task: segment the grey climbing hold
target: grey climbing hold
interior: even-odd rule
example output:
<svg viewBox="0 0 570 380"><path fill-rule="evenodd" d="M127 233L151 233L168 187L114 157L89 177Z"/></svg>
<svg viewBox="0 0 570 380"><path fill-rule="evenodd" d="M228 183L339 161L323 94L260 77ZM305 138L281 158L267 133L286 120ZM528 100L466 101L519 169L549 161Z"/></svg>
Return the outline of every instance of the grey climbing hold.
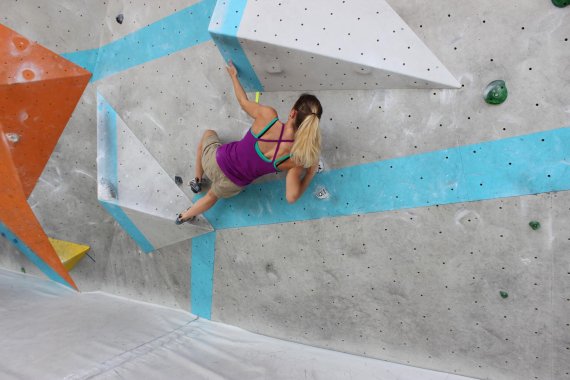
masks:
<svg viewBox="0 0 570 380"><path fill-rule="evenodd" d="M496 105L501 104L506 100L508 95L508 91L505 82L502 80L495 80L488 84L485 89L483 97L488 104Z"/></svg>
<svg viewBox="0 0 570 380"><path fill-rule="evenodd" d="M322 200L327 199L330 197L330 193L328 192L326 188L322 187L318 189L317 190L315 194L315 195L317 198Z"/></svg>
<svg viewBox="0 0 570 380"><path fill-rule="evenodd" d="M100 180L100 184L98 197L105 200L112 199L117 199L117 192L114 185L107 179L105 178L101 178Z"/></svg>
<svg viewBox="0 0 570 380"><path fill-rule="evenodd" d="M116 21L120 24L122 24L124 19L124 18L123 14L118 14L116 17Z"/></svg>

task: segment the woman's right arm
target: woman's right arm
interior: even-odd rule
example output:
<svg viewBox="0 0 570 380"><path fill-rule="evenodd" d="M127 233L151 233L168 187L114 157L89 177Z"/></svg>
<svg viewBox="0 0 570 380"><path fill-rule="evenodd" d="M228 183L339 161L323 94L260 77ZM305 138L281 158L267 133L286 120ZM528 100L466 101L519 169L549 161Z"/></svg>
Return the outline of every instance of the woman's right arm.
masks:
<svg viewBox="0 0 570 380"><path fill-rule="evenodd" d="M301 197L308 187L316 173L318 168L318 164L314 166L306 169L300 166L290 169L287 174L286 179L286 198L289 203L293 203ZM305 175L303 176L304 171Z"/></svg>

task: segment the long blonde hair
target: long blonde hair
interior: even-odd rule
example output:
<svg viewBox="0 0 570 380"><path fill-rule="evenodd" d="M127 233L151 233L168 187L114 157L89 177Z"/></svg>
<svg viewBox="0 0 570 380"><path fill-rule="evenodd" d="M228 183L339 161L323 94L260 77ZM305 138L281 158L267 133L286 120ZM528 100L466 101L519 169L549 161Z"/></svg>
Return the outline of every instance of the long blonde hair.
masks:
<svg viewBox="0 0 570 380"><path fill-rule="evenodd" d="M295 164L308 168L318 164L321 150L321 134L319 124L320 118L322 114L322 107L319 101L314 95L306 94L302 94L292 108L298 112L295 119L295 125L298 129L295 133L295 141L291 149L291 158Z"/></svg>

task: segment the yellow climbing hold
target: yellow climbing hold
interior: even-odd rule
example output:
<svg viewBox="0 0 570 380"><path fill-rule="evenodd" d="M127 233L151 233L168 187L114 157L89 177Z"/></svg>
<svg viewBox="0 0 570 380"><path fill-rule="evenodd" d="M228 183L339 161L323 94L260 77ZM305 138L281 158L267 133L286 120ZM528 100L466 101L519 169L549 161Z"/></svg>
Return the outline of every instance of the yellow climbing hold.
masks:
<svg viewBox="0 0 570 380"><path fill-rule="evenodd" d="M50 242L64 266L68 271L72 270L77 263L81 260L90 249L89 246L56 239L52 238L48 238Z"/></svg>
<svg viewBox="0 0 570 380"><path fill-rule="evenodd" d="M257 103L259 103L260 93L261 92L256 92L255 101Z"/></svg>

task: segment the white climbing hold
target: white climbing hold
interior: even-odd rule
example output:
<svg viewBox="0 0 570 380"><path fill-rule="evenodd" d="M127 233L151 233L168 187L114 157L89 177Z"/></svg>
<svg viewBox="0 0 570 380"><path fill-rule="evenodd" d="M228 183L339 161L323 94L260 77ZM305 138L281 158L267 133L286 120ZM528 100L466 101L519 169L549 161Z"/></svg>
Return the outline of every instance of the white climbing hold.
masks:
<svg viewBox="0 0 570 380"><path fill-rule="evenodd" d="M323 172L325 167L323 162L321 158L318 163L317 174Z"/></svg>
<svg viewBox="0 0 570 380"><path fill-rule="evenodd" d="M17 143L19 142L21 137L19 134L15 133L6 133L5 135L8 141L13 143Z"/></svg>
<svg viewBox="0 0 570 380"><path fill-rule="evenodd" d="M322 200L327 199L330 197L330 194L325 187L322 187L318 188L315 194L315 195L317 198Z"/></svg>

